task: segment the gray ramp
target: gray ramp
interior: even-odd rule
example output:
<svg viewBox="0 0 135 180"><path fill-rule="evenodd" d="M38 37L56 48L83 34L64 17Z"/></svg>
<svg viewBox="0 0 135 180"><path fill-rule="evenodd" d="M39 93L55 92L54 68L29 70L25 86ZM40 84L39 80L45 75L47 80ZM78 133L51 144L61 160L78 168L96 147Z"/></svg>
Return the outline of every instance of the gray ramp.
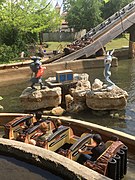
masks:
<svg viewBox="0 0 135 180"><path fill-rule="evenodd" d="M93 42L90 44L80 49L55 61L56 62L68 61L75 60L83 56L89 57L90 56L94 54L100 49L104 46L109 42L115 38L130 27L135 23L135 1L134 1L123 8L118 12L117 12L102 23L100 24L96 27L89 31L86 35L89 38L93 39Z"/></svg>

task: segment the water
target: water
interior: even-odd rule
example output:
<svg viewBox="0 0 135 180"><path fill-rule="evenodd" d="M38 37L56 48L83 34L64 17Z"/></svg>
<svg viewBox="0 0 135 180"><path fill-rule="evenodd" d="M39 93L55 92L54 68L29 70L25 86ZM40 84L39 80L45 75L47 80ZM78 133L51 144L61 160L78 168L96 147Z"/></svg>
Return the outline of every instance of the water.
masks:
<svg viewBox="0 0 135 180"><path fill-rule="evenodd" d="M122 116L126 117L122 120L121 120L117 118L111 118L109 113L106 113L101 116L101 113L99 116L96 112L96 114L90 110L85 111L78 114L72 114L71 117L79 119L86 121L95 123L108 127L115 129L131 134L131 135L135 135L135 118L134 120L135 114L135 60L120 60L119 62L119 66L117 67L112 67L111 70L112 74L111 76L111 80L118 86L124 90L128 92L129 95L127 105L124 110L118 112ZM0 95L5 99L0 102L0 104L5 107L4 108L4 112L23 112L19 99L19 97L21 93L29 84L27 79L22 79L21 81L17 82L12 82L12 84L5 84L1 87L0 88ZM94 79L97 78L101 80L102 81L104 81L103 72L103 68L99 68L91 70L88 69L84 72L89 74L91 83L93 83ZM135 179L134 167L135 163L135 155L131 154L129 154L129 161L130 166L128 166L128 170L129 172L125 179L131 179L129 180Z"/></svg>
<svg viewBox="0 0 135 180"><path fill-rule="evenodd" d="M26 179L35 180L61 180L63 179L59 177L51 174L50 172L42 170L42 169L27 163L17 160L16 159L11 157L7 157L0 155L0 170L1 172L0 179L5 180L22 180Z"/></svg>
<svg viewBox="0 0 135 180"><path fill-rule="evenodd" d="M135 128L134 123L135 125L135 118L134 120L135 114L135 60L121 60L120 62L119 60L119 65L120 66L111 68L112 76L111 75L111 80L118 86L124 90L128 92L129 96L128 98L128 102L126 107L124 110L117 112L125 119L121 120L120 120L116 118L111 118L109 113L107 114L100 115L96 114L89 110L78 114L72 114L71 117L79 119L90 122L92 122L115 129L134 135L135 135ZM5 84L1 87L0 88L0 95L5 99L0 102L0 103L4 108L4 112L24 112L22 108L19 100L19 96L20 96L22 91L28 86L30 85L30 84L27 79L22 80L18 82L12 82L12 84ZM99 78L100 80L104 81L103 72L103 68L99 68L95 69L89 69L84 71L89 74L91 83L93 83L93 82L95 78Z"/></svg>

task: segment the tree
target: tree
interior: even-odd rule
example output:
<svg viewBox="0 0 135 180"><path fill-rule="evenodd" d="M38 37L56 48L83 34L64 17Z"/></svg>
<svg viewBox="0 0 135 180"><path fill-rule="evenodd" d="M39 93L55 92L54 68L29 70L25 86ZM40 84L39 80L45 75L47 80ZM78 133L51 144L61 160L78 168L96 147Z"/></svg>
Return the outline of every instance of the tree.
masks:
<svg viewBox="0 0 135 180"><path fill-rule="evenodd" d="M70 10L71 6L73 6L75 1L73 0L63 0L63 10L64 12L68 12Z"/></svg>
<svg viewBox="0 0 135 180"><path fill-rule="evenodd" d="M52 10L50 5L48 4L47 4L46 0L22 0L18 1L14 0L9 0L5 5L3 2L3 6L0 9L0 16L4 24L9 24L12 26L17 27L18 30L25 32L39 32L43 30L52 30L52 31L56 29L60 23L60 17L58 13L54 10Z"/></svg>
<svg viewBox="0 0 135 180"><path fill-rule="evenodd" d="M67 9L69 9L66 19L67 22L68 20L69 27L73 28L77 31L84 29L86 29L88 31L92 28L94 27L102 21L100 8L101 6L101 2L98 0L77 0L73 2L74 1L70 0L68 1L67 2Z"/></svg>
<svg viewBox="0 0 135 180"><path fill-rule="evenodd" d="M61 22L60 20L60 16L57 11L53 9L49 3L47 3L47 0L7 0L1 4L0 9L0 21L1 19L0 28L0 35L1 37L0 44L4 44L8 46L14 46L14 50L16 49L15 45L18 48L22 48L23 50L26 45L26 43L30 43L34 40L35 41L37 37L37 34L43 31L52 31L56 30Z"/></svg>
<svg viewBox="0 0 135 180"><path fill-rule="evenodd" d="M129 3L133 1L131 0L110 0L106 2L103 2L102 12L102 16L105 20L106 19L112 15L116 12L123 8L125 6Z"/></svg>

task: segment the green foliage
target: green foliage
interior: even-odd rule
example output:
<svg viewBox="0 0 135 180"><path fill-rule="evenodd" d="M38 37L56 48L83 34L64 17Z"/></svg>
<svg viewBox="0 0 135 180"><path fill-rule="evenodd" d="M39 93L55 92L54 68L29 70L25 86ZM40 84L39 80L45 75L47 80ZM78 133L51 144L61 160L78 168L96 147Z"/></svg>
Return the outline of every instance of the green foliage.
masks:
<svg viewBox="0 0 135 180"><path fill-rule="evenodd" d="M57 11L53 10L52 10L50 5L47 6L47 4L46 0L28 0L30 1L22 0L18 1L14 0L10 0L5 4L2 5L0 9L0 16L2 20L2 23L13 27L18 27L16 28L20 30L18 31L29 32L40 32L49 28L51 29L55 29L60 23L60 16L59 16Z"/></svg>
<svg viewBox="0 0 135 180"><path fill-rule="evenodd" d="M83 29L89 30L94 27L102 21L106 19L125 6L129 3L133 1L131 0L82 0L65 0L64 3L64 10L68 12L67 15L66 20L68 21L70 28L75 28L76 31Z"/></svg>
<svg viewBox="0 0 135 180"><path fill-rule="evenodd" d="M133 1L131 0L110 0L106 3L104 3L104 6L102 8L102 14L104 19L106 19L112 15L116 12L118 11L128 4L129 3Z"/></svg>
<svg viewBox="0 0 135 180"><path fill-rule="evenodd" d="M89 30L93 27L100 23L102 21L100 8L101 6L101 2L100 4L99 0L76 0L75 2L70 4L71 6L67 15L66 19L68 22L70 27L74 28L77 31L84 29Z"/></svg>
<svg viewBox="0 0 135 180"><path fill-rule="evenodd" d="M7 54L8 58L13 56L15 57L22 51L26 51L27 46L25 45L33 43L36 44L39 38L38 34L42 32L43 31L52 31L56 30L59 26L61 22L60 20L60 16L57 11L54 10L47 2L47 0L18 0L20 1L12 0L7 0L6 3L2 3L0 6L0 22L1 20L0 27L0 40L1 50L3 54L1 59L5 58L4 62L8 60L7 59L4 54L3 47L3 43L5 47L6 45L5 49L8 49L10 53L10 51L8 46L10 46L13 51L12 55L8 55Z"/></svg>
<svg viewBox="0 0 135 180"><path fill-rule="evenodd" d="M63 6L63 10L64 12L68 12L72 6L73 6L75 1L73 0L64 0L63 3L64 1Z"/></svg>
<svg viewBox="0 0 135 180"><path fill-rule="evenodd" d="M14 56L14 52L13 54L12 47L10 46L6 46L4 43L1 47L0 45L0 62L4 63L9 61L10 58L11 60Z"/></svg>

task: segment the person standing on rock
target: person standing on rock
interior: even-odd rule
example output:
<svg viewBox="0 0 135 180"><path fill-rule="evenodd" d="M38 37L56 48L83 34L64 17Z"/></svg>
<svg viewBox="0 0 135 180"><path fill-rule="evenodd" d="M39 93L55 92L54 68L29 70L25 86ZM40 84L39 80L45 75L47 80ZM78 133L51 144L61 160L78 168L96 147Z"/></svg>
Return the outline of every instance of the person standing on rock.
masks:
<svg viewBox="0 0 135 180"><path fill-rule="evenodd" d="M40 57L32 56L34 57L30 57L32 58L30 59L34 61L30 64L30 68L32 71L32 78L29 80L32 82L31 87L33 89L35 89L34 85L37 83L40 84L40 88L43 89L42 75L43 75L45 67L44 69L42 66L42 64L40 60L42 59Z"/></svg>

